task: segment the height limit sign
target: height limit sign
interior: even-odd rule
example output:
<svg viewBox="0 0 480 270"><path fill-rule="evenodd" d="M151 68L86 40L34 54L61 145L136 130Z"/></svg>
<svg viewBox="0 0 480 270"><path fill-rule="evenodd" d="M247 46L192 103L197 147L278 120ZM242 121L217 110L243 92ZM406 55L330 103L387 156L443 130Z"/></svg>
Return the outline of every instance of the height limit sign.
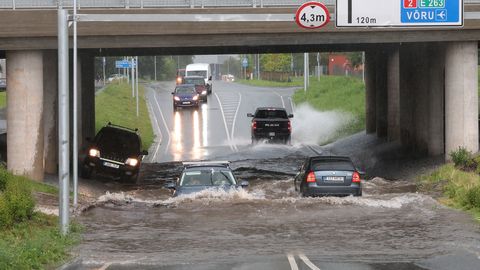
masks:
<svg viewBox="0 0 480 270"><path fill-rule="evenodd" d="M330 20L330 14L328 9L323 3L315 2L307 2L300 6L297 11L295 15L295 20L298 25L303 28L311 29L320 28L326 25Z"/></svg>
<svg viewBox="0 0 480 270"><path fill-rule="evenodd" d="M336 7L336 27L413 27L417 26L422 27L463 26L463 0L337 0Z"/></svg>

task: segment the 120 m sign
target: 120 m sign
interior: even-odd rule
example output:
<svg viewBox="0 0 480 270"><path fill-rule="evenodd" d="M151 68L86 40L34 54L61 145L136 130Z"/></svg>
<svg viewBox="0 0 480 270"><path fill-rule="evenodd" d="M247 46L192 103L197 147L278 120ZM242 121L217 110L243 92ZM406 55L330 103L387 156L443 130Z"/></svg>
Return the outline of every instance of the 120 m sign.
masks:
<svg viewBox="0 0 480 270"><path fill-rule="evenodd" d="M297 10L295 18L296 23L303 28L313 29L322 27L327 24L330 20L330 14L327 7L323 4L318 2L308 2L304 4Z"/></svg>

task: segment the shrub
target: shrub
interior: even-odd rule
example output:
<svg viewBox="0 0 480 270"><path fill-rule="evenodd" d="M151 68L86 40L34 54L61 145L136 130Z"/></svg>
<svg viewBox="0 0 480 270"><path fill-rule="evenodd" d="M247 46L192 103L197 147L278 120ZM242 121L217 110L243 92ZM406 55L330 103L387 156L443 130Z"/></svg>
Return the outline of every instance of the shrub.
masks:
<svg viewBox="0 0 480 270"><path fill-rule="evenodd" d="M0 228L9 227L16 223L25 221L31 218L34 212L34 207L35 205L33 196L25 178L13 175L0 168L0 178L4 178L0 181L4 181L4 187L3 191L0 191Z"/></svg>
<svg viewBox="0 0 480 270"><path fill-rule="evenodd" d="M475 208L480 209L480 186L475 186L475 187L468 189L465 193L464 197L462 201L463 206L464 206L469 209Z"/></svg>
<svg viewBox="0 0 480 270"><path fill-rule="evenodd" d="M472 157L472 153L465 148L460 146L457 150L450 152L450 156L456 167L462 168L466 168L471 166L473 162Z"/></svg>

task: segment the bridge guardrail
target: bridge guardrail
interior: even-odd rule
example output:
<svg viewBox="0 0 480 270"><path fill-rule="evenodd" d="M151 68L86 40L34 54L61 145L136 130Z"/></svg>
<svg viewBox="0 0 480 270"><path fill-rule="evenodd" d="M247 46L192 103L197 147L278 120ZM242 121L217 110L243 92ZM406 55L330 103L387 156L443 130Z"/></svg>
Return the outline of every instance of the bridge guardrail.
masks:
<svg viewBox="0 0 480 270"><path fill-rule="evenodd" d="M294 6L298 6L311 0L77 0L80 9L85 8L170 8L174 7L183 8L196 8L219 7L271 7ZM55 9L60 5L66 8L71 8L73 5L73 0L0 0L0 9ZM336 0L319 0L328 5L335 5ZM480 4L480 0L464 0L464 3Z"/></svg>
<svg viewBox="0 0 480 270"><path fill-rule="evenodd" d="M80 9L85 8L169 8L173 7L186 8L228 7L263 7L298 6L310 0L77 0ZM60 5L66 8L71 8L73 5L73 0L0 0L0 9L55 9ZM323 2L329 5L334 5L336 0L327 0Z"/></svg>

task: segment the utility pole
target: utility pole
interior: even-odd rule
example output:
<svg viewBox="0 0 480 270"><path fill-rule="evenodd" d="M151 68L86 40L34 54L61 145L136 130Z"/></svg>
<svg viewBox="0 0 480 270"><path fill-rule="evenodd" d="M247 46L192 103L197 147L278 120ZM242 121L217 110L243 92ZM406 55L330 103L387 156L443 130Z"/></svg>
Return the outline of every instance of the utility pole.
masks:
<svg viewBox="0 0 480 270"><path fill-rule="evenodd" d="M135 59L136 77L136 114L138 118L139 116L139 95L138 90L139 92L138 86L139 88L138 77L139 73L138 68L139 70L138 56L136 56Z"/></svg>
<svg viewBox="0 0 480 270"><path fill-rule="evenodd" d="M70 155L69 132L70 128L69 117L69 75L68 24L68 12L60 7L58 10L58 17L57 19L58 27L58 97L59 106L58 107L58 118L59 124L58 128L59 162L59 171L58 175L59 179L59 212L60 230L62 235L66 235L68 233L69 223L69 193L70 171Z"/></svg>
<svg viewBox="0 0 480 270"><path fill-rule="evenodd" d="M132 98L136 97L135 96L135 65L134 65L135 60L132 56L131 58L131 62L130 60L131 66L131 74L132 78L131 82L132 88Z"/></svg>
<svg viewBox="0 0 480 270"><path fill-rule="evenodd" d="M72 148L73 152L72 156L73 160L73 207L76 208L78 204L78 145L79 147L78 138L78 64L77 41L77 0L73 0L73 57L73 121L73 146Z"/></svg>
<svg viewBox="0 0 480 270"><path fill-rule="evenodd" d="M155 72L154 76L154 80L157 81L157 65L156 56L154 56L154 72Z"/></svg>
<svg viewBox="0 0 480 270"><path fill-rule="evenodd" d="M306 93L308 86L309 88L309 53L304 53L304 90Z"/></svg>
<svg viewBox="0 0 480 270"><path fill-rule="evenodd" d="M105 83L106 79L106 57L103 57L103 86L105 86L106 82Z"/></svg>

